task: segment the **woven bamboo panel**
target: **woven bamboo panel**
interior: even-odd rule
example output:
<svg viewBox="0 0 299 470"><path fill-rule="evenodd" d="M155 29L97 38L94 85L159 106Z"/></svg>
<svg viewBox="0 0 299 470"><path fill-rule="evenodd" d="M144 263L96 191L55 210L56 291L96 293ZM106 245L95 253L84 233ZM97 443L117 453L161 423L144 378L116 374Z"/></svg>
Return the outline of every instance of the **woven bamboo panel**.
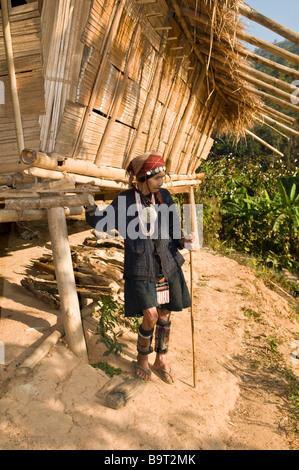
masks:
<svg viewBox="0 0 299 470"><path fill-rule="evenodd" d="M100 88L98 92L95 108L106 114L111 105L111 99L118 82L119 76L119 71L123 71L126 63L126 53L122 58L121 63L117 60L117 56L112 54L108 63L105 69ZM148 89L152 70L155 60L155 51L149 44L144 42L145 38L142 36L141 40L136 49L131 69L128 76L146 91ZM101 60L101 54L96 48L86 53L84 64L81 70L80 80L78 85L77 102L87 106L89 101ZM108 102L104 105L105 99Z"/></svg>
<svg viewBox="0 0 299 470"><path fill-rule="evenodd" d="M202 160L206 160L208 157L210 153L212 147L214 143L214 139L210 137L207 140L206 144L202 152L199 157Z"/></svg>
<svg viewBox="0 0 299 470"><path fill-rule="evenodd" d="M41 32L41 25L40 14L38 8L38 1L30 4L14 8L10 12L10 24L12 37L15 68L17 73L34 70L42 69ZM3 33L2 19L0 10L0 76L7 75L8 73L6 61L6 57Z"/></svg>
<svg viewBox="0 0 299 470"><path fill-rule="evenodd" d="M68 157L72 157L72 151L75 145L76 139L80 128L80 124L84 113L84 108L70 101L67 101L61 123L58 135L56 141L55 152Z"/></svg>
<svg viewBox="0 0 299 470"><path fill-rule="evenodd" d="M42 71L37 71L33 72L28 72L16 75L21 114L23 116L35 116L37 118L45 112L44 93L44 83ZM10 88L9 80L7 76L5 76L0 79L4 83L5 91L5 116L9 119L13 117L13 111Z"/></svg>
<svg viewBox="0 0 299 470"><path fill-rule="evenodd" d="M88 17L90 0L50 0L44 0L42 14L42 37L45 80L45 93L47 98L46 105L46 114L41 123L41 149L44 151L52 152L55 146L55 142L66 101L69 99L75 100L84 46L80 41L83 30Z"/></svg>
<svg viewBox="0 0 299 470"><path fill-rule="evenodd" d="M113 11L114 2L107 0L94 0L87 24L82 35L82 41L88 46L92 46L99 50L101 49L104 37L109 24L109 19L111 18Z"/></svg>
<svg viewBox="0 0 299 470"><path fill-rule="evenodd" d="M15 127L13 119L0 119L0 162L11 163L15 163L19 161L19 154L18 147L16 139ZM40 128L38 118L27 117L23 117L22 120L24 136L25 143L26 147L31 148L39 149L40 145Z"/></svg>

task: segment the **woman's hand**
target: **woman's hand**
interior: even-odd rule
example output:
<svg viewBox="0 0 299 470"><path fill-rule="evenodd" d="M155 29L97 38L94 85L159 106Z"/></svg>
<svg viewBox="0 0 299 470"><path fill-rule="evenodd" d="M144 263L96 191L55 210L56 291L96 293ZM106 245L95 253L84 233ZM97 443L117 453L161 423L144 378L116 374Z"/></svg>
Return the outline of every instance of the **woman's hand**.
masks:
<svg viewBox="0 0 299 470"><path fill-rule="evenodd" d="M192 235L187 235L187 236L183 238L184 242L184 247L190 251L194 251L198 249L198 244L195 236L191 234Z"/></svg>

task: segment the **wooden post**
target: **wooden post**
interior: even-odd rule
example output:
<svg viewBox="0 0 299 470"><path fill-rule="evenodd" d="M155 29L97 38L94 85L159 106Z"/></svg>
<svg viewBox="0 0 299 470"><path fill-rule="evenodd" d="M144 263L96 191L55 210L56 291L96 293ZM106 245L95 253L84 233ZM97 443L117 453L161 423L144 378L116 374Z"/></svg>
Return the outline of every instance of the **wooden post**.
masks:
<svg viewBox="0 0 299 470"><path fill-rule="evenodd" d="M21 115L20 106L17 87L16 76L13 53L11 32L10 28L10 24L8 6L8 0L1 0L2 19L3 27L4 39L6 52L8 71L10 83L13 108L15 125L18 145L19 153L23 150L25 146L23 129Z"/></svg>
<svg viewBox="0 0 299 470"><path fill-rule="evenodd" d="M60 207L55 207L48 210L48 221L52 247L56 278L60 297L62 318L65 331L67 344L75 355L85 363L88 363L88 355L81 318L80 310L76 287L68 236L67 227L64 209Z"/></svg>

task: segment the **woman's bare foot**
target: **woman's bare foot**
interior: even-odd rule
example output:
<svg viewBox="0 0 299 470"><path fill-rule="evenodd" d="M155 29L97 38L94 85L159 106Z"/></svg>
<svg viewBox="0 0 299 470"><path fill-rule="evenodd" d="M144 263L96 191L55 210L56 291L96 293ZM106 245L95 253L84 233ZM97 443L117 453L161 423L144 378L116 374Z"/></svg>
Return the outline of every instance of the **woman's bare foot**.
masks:
<svg viewBox="0 0 299 470"><path fill-rule="evenodd" d="M169 384L173 384L175 382L176 378L175 374L173 372L169 366L168 366L166 358L166 354L158 354L157 353L155 362L152 367L153 371L159 372L160 378L161 376L162 380Z"/></svg>
<svg viewBox="0 0 299 470"><path fill-rule="evenodd" d="M149 380L151 371L149 367L148 360L148 356L139 354L138 353L137 358L136 374L138 378L146 381Z"/></svg>

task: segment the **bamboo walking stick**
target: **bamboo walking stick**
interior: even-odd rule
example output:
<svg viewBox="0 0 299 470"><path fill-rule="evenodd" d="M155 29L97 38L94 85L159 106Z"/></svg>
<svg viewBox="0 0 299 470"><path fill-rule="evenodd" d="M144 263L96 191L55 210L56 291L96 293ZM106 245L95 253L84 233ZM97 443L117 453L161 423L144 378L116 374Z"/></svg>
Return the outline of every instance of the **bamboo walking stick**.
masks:
<svg viewBox="0 0 299 470"><path fill-rule="evenodd" d="M190 268L191 302L191 325L192 343L193 365L193 387L196 388L197 377L196 360L195 335L194 312L193 306L194 302L193 303L194 297L194 262L194 250L190 249ZM189 188L189 201L190 205L191 225L191 230L193 236L196 232L196 214L195 205L194 190L191 185Z"/></svg>

